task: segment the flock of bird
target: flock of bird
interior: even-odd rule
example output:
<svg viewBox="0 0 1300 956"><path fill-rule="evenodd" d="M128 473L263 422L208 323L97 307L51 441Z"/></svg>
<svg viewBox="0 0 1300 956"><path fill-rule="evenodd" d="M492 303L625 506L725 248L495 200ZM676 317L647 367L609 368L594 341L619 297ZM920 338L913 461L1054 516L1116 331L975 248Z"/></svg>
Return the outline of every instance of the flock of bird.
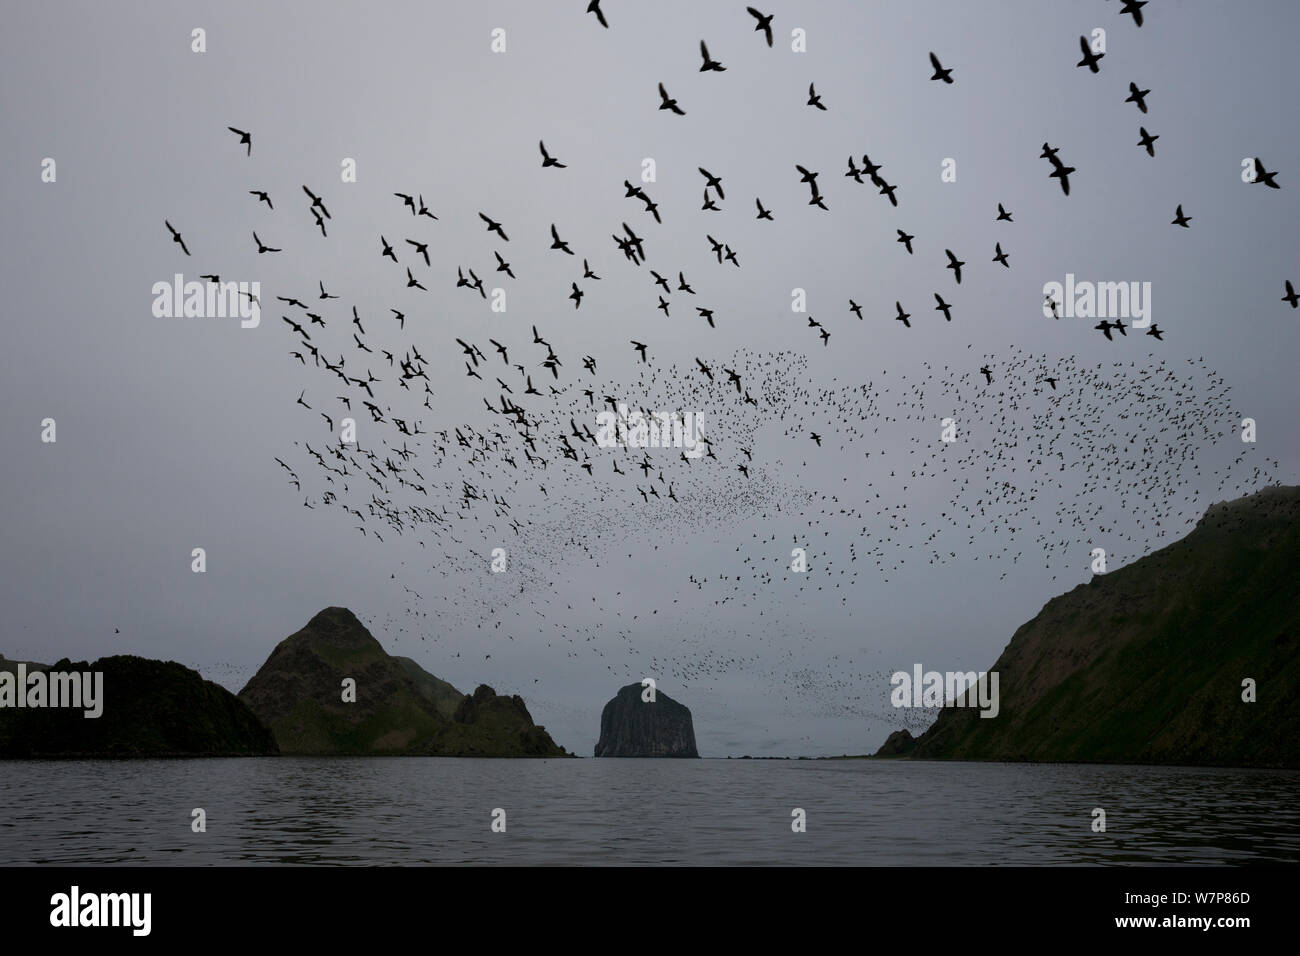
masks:
<svg viewBox="0 0 1300 956"><path fill-rule="evenodd" d="M784 352L751 351L722 310L653 237L665 214L643 185L624 180L624 199L640 204L647 226L620 221L608 230L618 258L610 265L553 221L547 239L524 237L484 202L474 223L452 223L433 212L420 189L394 190L386 228L374 237L375 267L391 270L391 301L342 302L315 273L315 289L277 296L287 358L312 376L296 397L305 424L276 462L299 507L341 514L358 535L391 551L404 608L381 616L386 629L427 639L459 626L512 640L528 633L567 657L596 656L620 679L654 671L688 686L713 686L739 675L779 688L791 707L898 721L866 687L894 668L874 659L817 658L820 636L797 622L811 606L842 605L867 581L893 582L910 567L994 563L1005 579L1024 560L1069 578L1100 541L1117 565L1169 543L1197 519L1207 494L1244 494L1272 481L1276 466L1232 439L1241 416L1226 382L1201 359L1148 358L1098 364L1010 347L974 355L967 367L922 365L915 372L881 371L868 381L812 383L809 359L794 342ZM612 267L645 272L652 306L668 320L679 308L723 339L712 353L677 363L660 357L651 335L632 330L623 358L567 352L539 327L459 336L406 327L432 294L490 299L484 276L516 281L508 249L536 240L563 275L573 310ZM647 419L664 410L703 410L702 451L602 446L594 430L597 411L627 417L627 397L636 396ZM727 202L725 177L702 166L701 247L723 269L742 269L740 254L710 221ZM435 261L427 229L472 228L493 243L491 264ZM481 401L481 420L428 424L441 413L437 388L450 388L453 374ZM640 646L640 637L661 609L695 622L670 655ZM259 217L249 231L259 255L282 253L266 216L288 214L257 184L248 190ZM896 209L897 190L865 152L849 157L844 178L873 187ZM650 597L616 583L647 563L684 572ZM333 219L320 192L304 184L305 210L324 242L348 227ZM813 208L831 212L817 170L800 163L794 168ZM1075 170L1046 142L1042 154L1066 196ZM558 177L576 163L542 141L539 167ZM684 535L705 542L695 562L667 554ZM815 454L838 482L809 483L804 469ZM931 81L952 86L955 71L930 52ZM956 288L968 263L946 248L944 270ZM770 48L775 16L745 7ZM590 580L589 607L556 592L558 579L579 590ZM1103 57L1083 37L1081 67L1097 74ZM345 443L339 429L347 416L366 423L359 440ZM492 550L500 545L510 554L509 574L491 574ZM685 116L685 108L659 83L659 110ZM700 41L701 74L727 70ZM954 305L939 287L932 310L953 323ZM1122 12L1142 26L1144 0L1124 0ZM1146 115L1148 91L1131 83L1129 101ZM953 419L961 440L940 441L939 419ZM807 549L810 572L791 570L791 550ZM807 325L826 348L833 332L810 315ZM891 319L911 330L914 317L897 299ZM1012 268L1000 237L988 267ZM1277 190L1276 175L1257 161L1255 181ZM755 196L756 221L776 224L773 209ZM1096 326L1109 340L1129 328L1118 319ZM247 160L251 158L252 135L231 125ZM864 323L863 306L850 297L845 313ZM999 201L994 228L1016 220ZM807 107L830 109L810 84ZM188 257L192 250L168 220L172 239ZM610 30L599 0L585 9ZM906 255L917 237L895 226ZM1155 139L1142 127L1140 144L1153 156ZM1300 301L1289 279L1283 302ZM1188 226L1180 204L1174 225Z"/></svg>

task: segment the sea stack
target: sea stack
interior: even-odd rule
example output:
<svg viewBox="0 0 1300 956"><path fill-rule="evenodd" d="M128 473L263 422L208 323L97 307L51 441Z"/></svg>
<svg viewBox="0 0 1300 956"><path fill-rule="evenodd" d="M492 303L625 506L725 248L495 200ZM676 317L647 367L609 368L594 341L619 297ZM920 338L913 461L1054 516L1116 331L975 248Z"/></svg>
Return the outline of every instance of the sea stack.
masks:
<svg viewBox="0 0 1300 956"><path fill-rule="evenodd" d="M660 690L634 683L621 688L602 710L600 737L593 754L597 757L677 757L698 758L691 714L687 707L669 697Z"/></svg>

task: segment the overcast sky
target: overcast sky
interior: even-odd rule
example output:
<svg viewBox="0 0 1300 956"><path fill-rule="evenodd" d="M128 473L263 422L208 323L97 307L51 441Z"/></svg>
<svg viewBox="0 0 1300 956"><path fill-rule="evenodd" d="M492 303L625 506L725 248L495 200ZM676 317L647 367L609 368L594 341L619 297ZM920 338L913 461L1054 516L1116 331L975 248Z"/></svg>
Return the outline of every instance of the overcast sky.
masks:
<svg viewBox="0 0 1300 956"><path fill-rule="evenodd" d="M1140 30L1110 2L765 3L777 34L770 50L741 3L603 1L610 30L572 3L28 3L11 7L0 42L5 346L0 481L5 507L0 653L45 661L126 653L181 661L237 691L277 643L326 605L351 607L385 645L469 692L479 682L520 694L561 745L590 754L602 706L621 685L648 675L692 709L703 755L870 752L902 721L888 711L886 674L897 668L984 669L1046 600L1089 577L1087 546L1054 566L1005 529L945 539L941 565L914 548L899 572L877 573L863 550L922 544L964 477L963 505L997 496L976 461L906 488L889 478L955 414L976 441L1020 428L1026 443L1096 424L1034 415L1026 369L1120 362L1061 415L1106 404L1124 435L1144 366L1161 361L1227 433L1246 415L1260 424L1240 480L1297 482L1297 312L1280 302L1286 278L1300 284L1300 138L1294 120L1296 4L1153 1ZM613 484L610 459L588 446L599 482L560 457L557 432L538 440L549 467L538 474L406 437L431 495L391 487L392 501L457 512L462 479L510 499L504 518L477 504L440 537L424 526L378 541L321 494L332 489L301 443L327 447L341 382L288 354L302 347L279 315L307 321L276 294L323 306L322 354L378 375L382 406L429 432L451 427L515 433L482 403L499 404L498 374L522 405L524 381L487 342L502 341L540 389L566 389L527 406L564 430L584 387L639 405L678 400L695 362L769 369L771 382L743 435L714 433L719 459L674 472L679 503L640 499L641 472ZM1070 274L1095 281L1149 281L1161 343L1136 332L1110 343L1082 319L1044 319L1041 288ZM265 310L256 330L229 319L154 318L151 287L178 272L260 282ZM1146 503L1120 505L1118 494L1086 502L1042 493L1010 525L1051 526L1064 500L1111 538L1120 565L1152 534ZM793 392L924 382L933 382L907 419L882 402L850 447L833 396L810 413ZM1243 451L1233 442L1198 440L1166 472L1182 520L1222 497L1213 473ZM433 396L402 391L381 352L413 346L425 357ZM842 174L866 152L898 190L899 207ZM652 157L662 226L623 192ZM507 290L505 314L454 283L458 265ZM361 445L390 456L404 436L372 426L352 387ZM871 527L833 511L906 506L909 528ZM647 267L628 264L610 237L626 221L646 241ZM673 292L666 318L647 268L686 276L698 295ZM1080 34L1107 31L1099 75L1077 67ZM1255 155L1278 173L1279 191L1241 182L1241 159ZM1046 139L1076 171L1066 198L1039 153ZM701 166L723 177L722 212L703 211ZM817 170L829 212L811 206L794 164ZM808 578L782 580L793 542L812 552ZM484 350L483 381L467 378L457 337ZM796 287L832 337L828 346L790 305ZM321 195L333 216L320 236L301 185ZM1001 397L975 403L981 364L992 364ZM420 193L439 220L413 217L393 192ZM565 363L553 378L530 328L535 325ZM736 249L741 268L715 262L706 232ZM363 511L377 488L355 477L345 500ZM736 410L699 401L704 422L735 422ZM1124 100L1131 80L1150 91L1146 117ZM355 304L373 354L359 353L349 334ZM930 82L930 50L953 70L954 85ZM968 262L960 287L944 267L946 247ZM498 545L518 563L503 576L486 569ZM1135 463L1168 450L1135 444L1116 453ZM726 72L699 73L701 38ZM479 210L504 223L509 243L486 234ZM1154 159L1137 147L1139 125L1159 136ZM687 115L657 110L661 81ZM740 443L753 452L752 480L737 474ZM937 290L955 307L951 324L932 311ZM542 169L538 139L568 168ZM577 256L549 249L552 222ZM494 249L510 260L516 281L495 272ZM190 572L194 547L207 549L207 573ZM380 234L394 244L401 266L380 257ZM806 30L807 53L791 52L791 29ZM57 420L57 443L40 442L44 418ZM898 300L913 314L910 330L892 320ZM995 241L1010 254L1010 271L991 262ZM171 241L163 220L181 230L192 257ZM917 237L912 257L896 241L898 227ZM343 159L356 160L357 182L340 182ZM208 52L191 52L191 30L202 27ZM404 239L429 242L429 268ZM41 182L44 158L57 161L57 181ZM252 132L250 157L227 126ZM251 233L284 252L258 256ZM566 296L576 280L586 295L577 311ZM956 182L940 181L944 159L956 160ZM493 28L505 30L505 53L491 51ZM714 330L695 314L696 304L716 311ZM805 105L812 81L828 110ZM1169 225L1181 202L1192 228ZM408 265L429 291L405 288ZM775 221L755 220L756 195ZM1015 223L993 222L1002 201ZM319 279L338 300L317 301ZM247 193L268 190L274 211Z"/></svg>

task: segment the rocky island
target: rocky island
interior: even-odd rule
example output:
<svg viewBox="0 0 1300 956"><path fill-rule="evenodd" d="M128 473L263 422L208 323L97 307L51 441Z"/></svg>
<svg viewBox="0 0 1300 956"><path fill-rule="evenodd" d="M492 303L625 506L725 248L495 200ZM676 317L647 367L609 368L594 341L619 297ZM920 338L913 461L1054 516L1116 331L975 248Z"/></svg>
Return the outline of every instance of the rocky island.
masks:
<svg viewBox="0 0 1300 956"><path fill-rule="evenodd" d="M424 670L410 658L390 656L349 609L334 606L318 613L306 626L279 643L238 696L272 731L282 753L297 754L556 757L567 755L532 718L520 696L502 696L482 684L469 696Z"/></svg>
<svg viewBox="0 0 1300 956"><path fill-rule="evenodd" d="M643 699L647 695L641 683L633 683L622 688L602 709L600 738L595 748L595 757L679 757L698 758L691 714L688 708L655 688L653 702Z"/></svg>

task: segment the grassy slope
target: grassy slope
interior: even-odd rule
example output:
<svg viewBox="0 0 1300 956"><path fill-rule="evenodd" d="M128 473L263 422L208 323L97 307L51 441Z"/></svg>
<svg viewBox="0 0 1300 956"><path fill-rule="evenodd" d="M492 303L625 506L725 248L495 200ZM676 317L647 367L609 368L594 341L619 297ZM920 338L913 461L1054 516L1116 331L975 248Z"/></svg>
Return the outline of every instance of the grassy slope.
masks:
<svg viewBox="0 0 1300 956"><path fill-rule="evenodd" d="M1295 707L1294 690L1300 686L1300 604L1300 489L1274 489L1211 510L1186 539L1051 600L1035 618L1020 628L992 669L1000 673L1001 714L996 719L980 719L975 710L947 709L917 744L914 756L933 758L1300 766L1300 711ZM1241 681L1250 676L1258 683L1258 703L1241 702Z"/></svg>

